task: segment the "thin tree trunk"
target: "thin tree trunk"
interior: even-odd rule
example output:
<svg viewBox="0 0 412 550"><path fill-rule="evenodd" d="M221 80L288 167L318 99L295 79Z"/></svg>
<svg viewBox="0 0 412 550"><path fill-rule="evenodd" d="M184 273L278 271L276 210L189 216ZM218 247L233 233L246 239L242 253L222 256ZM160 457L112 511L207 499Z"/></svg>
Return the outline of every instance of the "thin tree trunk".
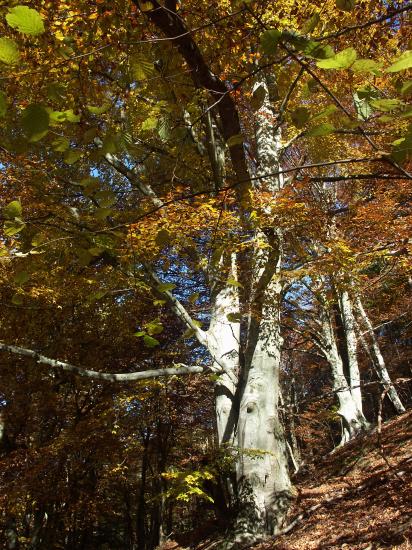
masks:
<svg viewBox="0 0 412 550"><path fill-rule="evenodd" d="M392 383L382 354L371 322L367 314L359 297L356 297L355 302L356 309L369 337L370 337L371 345L370 349L373 361L373 365L379 379L387 390L387 394L398 414L405 412L405 408L400 398L396 389Z"/></svg>
<svg viewBox="0 0 412 550"><path fill-rule="evenodd" d="M146 503L145 499L146 483L148 464L148 450L150 434L148 433L143 435L143 451L141 467L140 485L138 502L137 517L137 542L138 550L145 550L146 546Z"/></svg>
<svg viewBox="0 0 412 550"><path fill-rule="evenodd" d="M8 518L5 529L5 535L7 547L8 550L17 550L19 547L18 535L16 525L16 521L12 518Z"/></svg>
<svg viewBox="0 0 412 550"><path fill-rule="evenodd" d="M330 365L332 374L333 388L336 392L339 403L339 408L338 413L342 420L342 436L340 445L344 444L362 431L368 429L368 424L363 414L362 410L359 409L351 391L350 385L345 377L343 362L338 350L333 326L329 310L328 311L326 295L323 300L324 304L320 310L320 317L322 329L323 352Z"/></svg>

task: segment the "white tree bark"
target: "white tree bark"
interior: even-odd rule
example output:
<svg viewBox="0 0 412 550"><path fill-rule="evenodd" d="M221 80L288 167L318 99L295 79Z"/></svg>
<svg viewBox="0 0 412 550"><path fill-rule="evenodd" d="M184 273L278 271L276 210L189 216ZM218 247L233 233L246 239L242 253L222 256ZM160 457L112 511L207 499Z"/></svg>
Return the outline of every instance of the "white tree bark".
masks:
<svg viewBox="0 0 412 550"><path fill-rule="evenodd" d="M241 541L246 543L260 535L273 534L278 530L290 503L292 489L289 476L285 437L278 413L279 391L279 374L282 340L280 332L279 313L279 306L281 287L279 280L274 279L267 288L266 299L262 309L262 318L252 356L245 372L244 389L240 405L238 434L240 454L237 473L240 495L243 502L254 502L240 516L243 527Z"/></svg>
<svg viewBox="0 0 412 550"><path fill-rule="evenodd" d="M349 371L349 380L351 392L353 398L359 411L363 412L362 398L360 382L361 382L357 353L357 339L355 327L355 322L351 300L347 289L340 292L340 308L343 324L348 355Z"/></svg>
<svg viewBox="0 0 412 550"><path fill-rule="evenodd" d="M387 394L394 406L398 414L405 412L405 408L400 398L396 389L392 383L382 354L371 322L367 314L359 297L356 297L355 304L359 317L365 327L366 331L370 338L371 344L370 349L373 361L373 365L375 369L379 379L387 390Z"/></svg>
<svg viewBox="0 0 412 550"><path fill-rule="evenodd" d="M367 428L368 424L363 414L362 410L359 409L351 391L350 384L346 378L342 359L339 353L336 341L334 329L329 309L324 305L320 310L320 318L322 330L322 350L331 368L333 384L333 388L337 395L339 403L338 413L342 420L342 437L340 445L344 444L359 433Z"/></svg>
<svg viewBox="0 0 412 550"><path fill-rule="evenodd" d="M238 379L237 374L239 367L240 323L229 321L230 315L239 314L239 301L236 287L225 286L217 292L213 299L213 305L210 325L207 335L208 348L213 358L217 371L223 362L226 367L225 372L220 376L215 388L216 401L215 405L218 437L219 444L237 445L235 434L235 428L237 423L235 398Z"/></svg>
<svg viewBox="0 0 412 550"><path fill-rule="evenodd" d="M282 258L282 235L275 229L271 238L258 229L256 241L265 242L265 247L256 250L252 275L253 285L244 367L241 374L238 431L239 457L237 468L237 476L240 500L242 504L238 517L236 547L249 544L259 538L277 532L289 507L292 491L289 475L285 439L278 413L279 391L279 375L282 341L280 330L280 306L282 287L280 280L280 270ZM265 80L261 78L254 88L263 87L265 94L263 104L256 114L256 130L258 161L258 175L277 171L279 167L280 136L273 133L273 113ZM275 195L282 185L281 177L266 179L261 185Z"/></svg>

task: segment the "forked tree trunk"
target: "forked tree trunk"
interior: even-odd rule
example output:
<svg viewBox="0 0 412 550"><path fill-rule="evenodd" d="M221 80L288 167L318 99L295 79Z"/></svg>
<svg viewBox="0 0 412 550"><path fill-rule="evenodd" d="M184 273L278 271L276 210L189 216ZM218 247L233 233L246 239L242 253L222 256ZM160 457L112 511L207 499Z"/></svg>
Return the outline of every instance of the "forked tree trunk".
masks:
<svg viewBox="0 0 412 550"><path fill-rule="evenodd" d="M255 251L252 268L252 294L250 304L248 332L238 392L240 398L237 436L239 449L239 457L237 463L237 478L239 507L235 531L235 547L240 547L277 532L290 505L292 491L288 468L285 437L278 413L279 391L279 376L282 342L280 330L280 307L282 288L280 280L280 270L282 258L282 235L275 227L272 239L260 230L256 230L257 240L264 241L266 246ZM274 118L266 82L263 77L254 87L263 89L265 98L256 115L257 152L259 165L257 173L263 175L276 171L279 167L280 136L272 131ZM277 176L262 180L262 188L275 195L282 186L281 177Z"/></svg>

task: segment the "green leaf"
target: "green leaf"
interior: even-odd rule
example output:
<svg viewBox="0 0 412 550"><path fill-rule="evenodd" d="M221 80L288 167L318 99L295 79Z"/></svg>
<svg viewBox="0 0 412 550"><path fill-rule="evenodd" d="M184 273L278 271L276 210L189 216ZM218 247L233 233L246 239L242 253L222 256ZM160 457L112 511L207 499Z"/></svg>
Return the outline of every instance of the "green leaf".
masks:
<svg viewBox="0 0 412 550"><path fill-rule="evenodd" d="M57 102L61 102L64 99L66 90L64 85L58 82L52 82L47 84L47 97L53 101Z"/></svg>
<svg viewBox="0 0 412 550"><path fill-rule="evenodd" d="M106 249L101 247L95 246L97 247L92 247L88 249L88 251L92 256L96 257L101 255L105 250Z"/></svg>
<svg viewBox="0 0 412 550"><path fill-rule="evenodd" d="M119 148L119 143L118 136L115 132L111 131L108 131L105 135L103 139L101 150L101 152L105 155L109 153L109 154L113 154L117 152Z"/></svg>
<svg viewBox="0 0 412 550"><path fill-rule="evenodd" d="M317 62L317 67L325 69L335 69L337 70L349 68L355 61L357 57L357 54L354 48L348 48L336 54L332 57L327 59L322 60Z"/></svg>
<svg viewBox="0 0 412 550"><path fill-rule="evenodd" d="M97 178L91 177L87 177L82 179L79 183L79 185L83 187L83 194L86 196L92 196L96 191L100 189L100 182Z"/></svg>
<svg viewBox="0 0 412 550"><path fill-rule="evenodd" d="M408 105L410 106L406 106L404 110L400 113L400 116L403 118L408 118L412 116L412 105Z"/></svg>
<svg viewBox="0 0 412 550"><path fill-rule="evenodd" d="M401 95L407 96L411 94L412 92L412 80L408 80L402 84L401 89L400 91Z"/></svg>
<svg viewBox="0 0 412 550"><path fill-rule="evenodd" d="M307 131L305 135L309 137L315 137L324 136L334 132L335 128L332 124L327 123L323 123L315 127L308 131Z"/></svg>
<svg viewBox="0 0 412 550"><path fill-rule="evenodd" d="M223 246L219 246L213 250L210 260L210 263L212 267L216 267L219 263L222 256L224 252L224 248Z"/></svg>
<svg viewBox="0 0 412 550"><path fill-rule="evenodd" d="M22 207L20 201L16 200L12 201L2 209L2 213L5 219L12 220L16 218L21 218L22 214Z"/></svg>
<svg viewBox="0 0 412 550"><path fill-rule="evenodd" d="M409 68L412 67L412 50L407 50L391 65L386 69L386 72L398 72Z"/></svg>
<svg viewBox="0 0 412 550"><path fill-rule="evenodd" d="M168 230L164 228L163 228L158 231L158 232L155 239L156 244L160 247L167 246L170 242L171 238L170 234Z"/></svg>
<svg viewBox="0 0 412 550"><path fill-rule="evenodd" d="M172 283L162 283L157 286L157 291L160 292L167 292L171 291L176 288L176 285Z"/></svg>
<svg viewBox="0 0 412 550"><path fill-rule="evenodd" d="M93 256L87 249L81 248L77 248L75 251L76 254L79 262L81 266L87 266L93 260Z"/></svg>
<svg viewBox="0 0 412 550"><path fill-rule="evenodd" d="M9 12L6 16L7 23L13 28L24 34L26 34L34 36L42 34L45 30L42 18L36 10L23 5L19 5L9 9Z"/></svg>
<svg viewBox="0 0 412 550"><path fill-rule="evenodd" d="M336 7L341 10L346 11L352 11L354 9L356 2L356 0L336 0Z"/></svg>
<svg viewBox="0 0 412 550"><path fill-rule="evenodd" d="M378 100L374 100L370 101L370 105L376 109L383 112L391 112L400 109L404 104L405 103L400 100L396 99L376 99Z"/></svg>
<svg viewBox="0 0 412 550"><path fill-rule="evenodd" d="M113 211L109 208L99 208L95 210L93 214L95 217L97 219L101 221L105 219L112 214Z"/></svg>
<svg viewBox="0 0 412 550"><path fill-rule="evenodd" d="M107 295L107 291L103 290L98 290L98 291L91 293L87 298L87 302L89 303L93 303L101 299Z"/></svg>
<svg viewBox="0 0 412 550"><path fill-rule="evenodd" d="M79 150L75 149L67 150L64 156L64 162L69 165L75 164L81 157L83 153Z"/></svg>
<svg viewBox="0 0 412 550"><path fill-rule="evenodd" d="M306 48L309 47L312 42L306 37L294 31L286 30L282 34L282 38L287 41L294 46L297 50L302 51Z"/></svg>
<svg viewBox="0 0 412 550"><path fill-rule="evenodd" d="M307 83L307 86L310 93L317 93L319 90L319 83L314 79L309 79Z"/></svg>
<svg viewBox="0 0 412 550"><path fill-rule="evenodd" d="M227 320L232 323L240 323L241 321L241 313L239 312L232 312L227 315Z"/></svg>
<svg viewBox="0 0 412 550"><path fill-rule="evenodd" d="M72 109L64 111L53 111L48 109L50 119L50 123L54 125L66 122L76 123L80 122L81 116L74 113Z"/></svg>
<svg viewBox="0 0 412 550"><path fill-rule="evenodd" d="M188 339L192 338L195 334L195 331L193 329L189 328L188 329L187 328L183 334L182 333L182 338L184 339Z"/></svg>
<svg viewBox="0 0 412 550"><path fill-rule="evenodd" d="M24 130L29 137L32 138L42 134L48 130L50 119L49 114L46 109L42 106L37 104L32 104L27 107L23 112L22 117L22 125Z"/></svg>
<svg viewBox="0 0 412 550"><path fill-rule="evenodd" d="M198 292L196 292L192 294L188 297L188 299L191 304L195 304L198 299L199 299L200 295L200 293Z"/></svg>
<svg viewBox="0 0 412 550"><path fill-rule="evenodd" d="M3 118L5 115L7 111L7 106L6 97L4 93L5 92L0 91L0 118Z"/></svg>
<svg viewBox="0 0 412 550"><path fill-rule="evenodd" d="M85 131L82 137L82 143L85 144L92 142L96 137L98 134L98 128L96 128L92 127L94 128L89 128L89 129Z"/></svg>
<svg viewBox="0 0 412 550"><path fill-rule="evenodd" d="M134 79L139 80L145 80L153 75L155 71L153 63L147 59L146 55L142 54L136 54L131 57L130 62L131 71Z"/></svg>
<svg viewBox="0 0 412 550"><path fill-rule="evenodd" d="M116 195L111 191L107 190L103 190L96 193L95 197L99 204L100 209L101 208L106 208L110 207L114 204L116 203L117 199Z"/></svg>
<svg viewBox="0 0 412 550"><path fill-rule="evenodd" d="M266 31L261 35L260 40L262 53L266 55L273 55L276 51L276 49L282 35L280 31L276 29L271 29Z"/></svg>
<svg viewBox="0 0 412 550"><path fill-rule="evenodd" d="M7 236L12 236L22 231L25 227L25 223L21 220L17 218L13 221L5 221L4 226L4 234Z"/></svg>
<svg viewBox="0 0 412 550"><path fill-rule="evenodd" d="M47 241L47 237L44 235L40 233L38 233L34 235L31 241L31 245L34 247L37 247Z"/></svg>
<svg viewBox="0 0 412 550"><path fill-rule="evenodd" d="M242 284L236 280L232 278L230 278L227 280L227 284L231 286L238 287L242 287Z"/></svg>
<svg viewBox="0 0 412 550"><path fill-rule="evenodd" d="M160 343L157 339L152 337L148 335L144 335L143 337L144 345L149 348L153 348L159 345L160 345Z"/></svg>
<svg viewBox="0 0 412 550"><path fill-rule="evenodd" d="M408 159L412 158L412 124L410 124L406 131L407 132L393 143L394 147L391 156L395 161L399 162L403 162Z"/></svg>
<svg viewBox="0 0 412 550"><path fill-rule="evenodd" d="M100 115L105 113L109 110L111 106L110 103L106 103L99 107L90 105L87 105L87 108L90 113L96 115Z"/></svg>
<svg viewBox="0 0 412 550"><path fill-rule="evenodd" d="M302 33L304 34L308 34L312 33L320 22L320 16L317 12L311 16L305 23L302 28Z"/></svg>
<svg viewBox="0 0 412 550"><path fill-rule="evenodd" d="M151 336L159 334L163 332L164 328L162 324L159 320L155 320L146 324L145 326L147 333Z"/></svg>
<svg viewBox="0 0 412 550"><path fill-rule="evenodd" d="M17 44L13 40L3 36L0 40L0 61L6 64L12 65L17 63L20 58L20 54L18 50Z"/></svg>
<svg viewBox="0 0 412 550"><path fill-rule="evenodd" d="M155 8L154 7L153 3L149 1L143 1L139 3L139 6L142 12L146 12L150 11Z"/></svg>
<svg viewBox="0 0 412 550"><path fill-rule="evenodd" d="M22 305L24 298L24 293L21 292L23 291L20 291L12 296L11 302L15 305Z"/></svg>
<svg viewBox="0 0 412 550"><path fill-rule="evenodd" d="M162 141L167 141L170 137L171 126L170 119L168 115L163 115L159 119L157 127L157 131L159 136Z"/></svg>
<svg viewBox="0 0 412 550"><path fill-rule="evenodd" d="M381 64L373 60L367 59L357 59L350 68L353 72L367 72L373 74L377 76L381 75Z"/></svg>
<svg viewBox="0 0 412 550"><path fill-rule="evenodd" d="M326 117L328 117L333 114L337 112L338 108L337 109L336 105L330 105L323 110L312 117L312 120L317 120Z"/></svg>
<svg viewBox="0 0 412 550"><path fill-rule="evenodd" d="M356 111L358 115L358 120L366 120L372 115L373 109L370 104L371 101L379 98L379 94L376 90L369 87L370 86L366 86L358 89L353 95L354 103Z"/></svg>
<svg viewBox="0 0 412 550"><path fill-rule="evenodd" d="M158 123L158 119L154 117L149 117L145 120L144 120L141 126L142 131L148 131L152 130L156 128Z"/></svg>
<svg viewBox="0 0 412 550"><path fill-rule="evenodd" d="M54 141L52 143L53 150L57 152L65 152L70 147L70 143L67 139L63 137L59 137Z"/></svg>
<svg viewBox="0 0 412 550"><path fill-rule="evenodd" d="M14 282L18 285L22 285L26 283L29 280L30 276L26 271L23 271L16 273L14 277Z"/></svg>
<svg viewBox="0 0 412 550"><path fill-rule="evenodd" d="M299 107L294 111L292 112L291 116L293 124L298 128L302 128L310 118L310 114L309 110L303 107Z"/></svg>
<svg viewBox="0 0 412 550"><path fill-rule="evenodd" d="M303 50L304 54L310 57L317 59L326 59L334 57L335 53L332 47L326 44L321 44L315 41L309 41Z"/></svg>

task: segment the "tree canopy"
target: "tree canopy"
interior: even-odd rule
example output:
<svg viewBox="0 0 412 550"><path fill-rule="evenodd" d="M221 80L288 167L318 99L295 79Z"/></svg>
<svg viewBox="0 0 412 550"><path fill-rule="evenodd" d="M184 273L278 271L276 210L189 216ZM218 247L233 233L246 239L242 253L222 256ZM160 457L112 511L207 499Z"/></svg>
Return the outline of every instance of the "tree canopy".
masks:
<svg viewBox="0 0 412 550"><path fill-rule="evenodd" d="M0 286L0 449L4 544L9 548L155 548L172 531L188 529L198 514L214 514L228 530L227 547L241 547L283 530L294 496L289 470L298 469L303 453L327 452L372 427L385 400L385 414L403 413L410 404L410 340L412 127L410 120L412 49L408 27L412 6L406 1L327 0L323 2L213 0L208 2L117 0L111 1L34 0L24 5L14 1L0 7L0 173L1 177Z"/></svg>

